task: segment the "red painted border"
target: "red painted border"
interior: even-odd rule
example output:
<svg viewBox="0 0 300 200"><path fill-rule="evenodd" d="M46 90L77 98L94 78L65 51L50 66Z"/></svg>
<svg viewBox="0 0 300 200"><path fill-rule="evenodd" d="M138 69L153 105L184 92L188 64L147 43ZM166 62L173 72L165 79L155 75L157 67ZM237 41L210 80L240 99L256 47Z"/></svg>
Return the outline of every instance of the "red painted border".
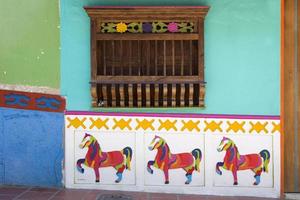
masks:
<svg viewBox="0 0 300 200"><path fill-rule="evenodd" d="M267 120L279 120L281 116L263 115L239 115L219 114L203 114L183 113L137 113L131 112L133 113L125 112L100 112L80 111L65 111L65 115L89 115L110 116L118 116L139 117L163 117L184 118L217 118L222 119L220 118L233 119L248 119Z"/></svg>
<svg viewBox="0 0 300 200"><path fill-rule="evenodd" d="M35 110L51 112L64 112L65 110L66 102L64 98L58 95L54 95L41 93L36 93L19 91L9 90L0 90L0 107L11 108L30 110ZM19 98L21 99L16 99Z"/></svg>

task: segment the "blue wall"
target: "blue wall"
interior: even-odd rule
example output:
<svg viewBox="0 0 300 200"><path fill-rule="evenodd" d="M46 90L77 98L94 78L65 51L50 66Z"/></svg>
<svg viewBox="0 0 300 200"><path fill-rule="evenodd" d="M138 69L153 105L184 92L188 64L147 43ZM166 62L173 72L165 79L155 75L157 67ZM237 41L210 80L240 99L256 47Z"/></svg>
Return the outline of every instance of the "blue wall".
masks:
<svg viewBox="0 0 300 200"><path fill-rule="evenodd" d="M57 113L23 110L4 108L0 108L0 184L44 186L62 186L62 170L63 148L62 142L63 138L64 121L64 117L63 113Z"/></svg>
<svg viewBox="0 0 300 200"><path fill-rule="evenodd" d="M206 104L206 109L190 108L166 109L101 109L108 111L136 111L159 112L181 112L223 114L260 114L279 115L280 103L280 0L165 0L133 0L129 1L119 0L61 0L61 94L67 97L67 110L91 110L90 103L90 45L89 19L82 7L90 5L209 5L211 8L205 22L205 74L207 83Z"/></svg>

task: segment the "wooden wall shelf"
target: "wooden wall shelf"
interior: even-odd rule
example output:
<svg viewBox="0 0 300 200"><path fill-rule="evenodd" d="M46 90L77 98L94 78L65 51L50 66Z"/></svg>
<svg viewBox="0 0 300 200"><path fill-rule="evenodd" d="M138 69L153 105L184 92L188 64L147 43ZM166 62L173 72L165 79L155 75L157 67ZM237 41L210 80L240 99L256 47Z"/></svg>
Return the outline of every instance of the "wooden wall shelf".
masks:
<svg viewBox="0 0 300 200"><path fill-rule="evenodd" d="M85 7L85 9L91 19L91 85L92 107L167 107L171 106L182 107L189 106L204 107L205 88L204 71L204 18L208 11L209 7L199 6L183 6L161 7L154 6L146 7L141 6L129 7L96 6L94 7Z"/></svg>

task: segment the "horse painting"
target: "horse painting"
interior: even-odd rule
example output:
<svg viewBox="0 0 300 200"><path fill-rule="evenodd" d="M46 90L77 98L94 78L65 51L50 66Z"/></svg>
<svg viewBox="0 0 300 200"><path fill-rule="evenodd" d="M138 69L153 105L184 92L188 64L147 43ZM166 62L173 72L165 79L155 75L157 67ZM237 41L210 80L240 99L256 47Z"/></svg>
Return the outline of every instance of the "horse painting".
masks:
<svg viewBox="0 0 300 200"><path fill-rule="evenodd" d="M161 137L157 136L155 136L150 144L148 148L150 151L154 150L158 150L154 160L152 160L148 161L147 166L147 171L152 174L153 174L153 169L150 167L153 166L163 171L164 172L165 180L165 184L169 184L169 169L176 169L181 168L186 172L186 176L187 180L186 180L185 184L190 184L192 180L192 174L194 170L200 172L200 163L202 156L200 149L195 149L190 153L186 153L172 154L168 145L165 140Z"/></svg>
<svg viewBox="0 0 300 200"><path fill-rule="evenodd" d="M262 172L268 172L268 165L270 161L270 154L268 150L263 150L259 153L258 154L254 154L240 155L237 147L233 141L229 138L225 137L224 136L217 149L218 152L225 151L226 151L225 156L223 160L223 162L218 162L216 165L216 173L220 175L222 175L222 171L220 170L220 166L221 167L232 172L234 181L233 185L238 185L237 172L239 170L252 170L254 173L255 182L252 184L257 185L260 183L260 177Z"/></svg>
<svg viewBox="0 0 300 200"><path fill-rule="evenodd" d="M117 178L114 182L119 183L122 179L122 175L125 168L129 170L130 170L130 165L132 157L132 150L130 147L126 147L122 150L121 151L117 151L103 152L100 147L99 143L97 142L96 138L91 135L86 133L82 140L80 145L79 146L81 149L86 148L88 148L85 158L79 159L77 161L77 168L80 173L84 173L84 169L82 166L82 164L88 167L93 168L96 178L95 182L99 182L100 181L100 177L99 168L107 167L111 167L115 168L117 172L116 171Z"/></svg>

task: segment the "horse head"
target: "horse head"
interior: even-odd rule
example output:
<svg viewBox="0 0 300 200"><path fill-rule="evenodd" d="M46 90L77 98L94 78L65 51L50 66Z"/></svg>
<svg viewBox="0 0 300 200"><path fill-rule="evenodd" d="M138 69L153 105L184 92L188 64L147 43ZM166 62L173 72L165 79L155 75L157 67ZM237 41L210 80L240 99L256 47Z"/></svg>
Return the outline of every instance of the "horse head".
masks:
<svg viewBox="0 0 300 200"><path fill-rule="evenodd" d="M224 136L220 143L217 149L218 152L225 151L230 148L234 146L234 142L229 138L225 137Z"/></svg>
<svg viewBox="0 0 300 200"><path fill-rule="evenodd" d="M162 138L158 136L155 136L148 147L149 150L151 151L155 149L157 149L165 144L165 140Z"/></svg>
<svg viewBox="0 0 300 200"><path fill-rule="evenodd" d="M81 149L86 148L84 147L89 147L93 142L94 144L95 139L96 141L95 137L92 136L92 135L85 133L85 135L82 140L79 146Z"/></svg>

